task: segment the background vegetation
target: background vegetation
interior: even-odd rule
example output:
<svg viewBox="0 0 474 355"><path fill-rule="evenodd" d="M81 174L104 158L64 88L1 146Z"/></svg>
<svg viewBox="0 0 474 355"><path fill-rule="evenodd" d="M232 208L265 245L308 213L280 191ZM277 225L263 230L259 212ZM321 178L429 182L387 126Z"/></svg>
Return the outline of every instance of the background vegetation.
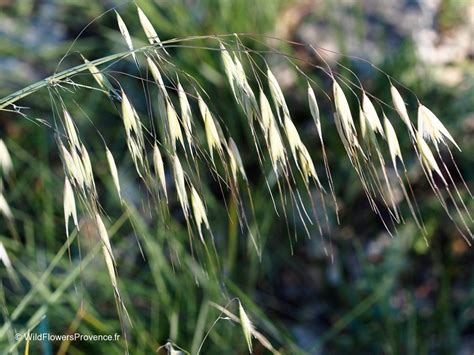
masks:
<svg viewBox="0 0 474 355"><path fill-rule="evenodd" d="M318 234L309 239L302 233L296 242L288 236L285 224L269 206L269 199L252 150L239 145L252 187L256 217L265 244L261 261L233 218L224 217L219 187L209 183L205 196L224 274L218 281L207 275L209 264L190 255L186 229L176 220L170 230L145 215L141 201L146 200L146 191L139 188L123 137L123 127L111 105L104 105L104 98L87 89L62 93L72 116L84 118L76 121L82 137L91 149L102 205L112 219L107 222L118 262L120 288L134 327L125 327L131 354L151 353L169 341L195 354L210 329L201 353L247 353L247 346L239 326L225 319L213 324L221 313L210 305L211 301L238 313L234 297L238 297L259 330L283 353L341 353L472 354L474 350L474 282L472 249L468 247L448 220L421 173L413 154L407 164L428 231L429 248L411 219L398 229L398 235L391 239L370 208L337 136L329 103L322 104L323 128L340 208L341 224L331 218L332 259L325 255ZM473 188L474 129L472 39L466 14L473 9L468 1L387 2L386 7L372 6L373 2L216 0L144 1L139 2L162 39L225 33L262 33L323 46L369 60L412 89L443 121L464 150L454 155L469 186ZM63 173L52 131L15 113L0 111L0 137L5 141L13 157L14 175L3 179L3 190L16 218L14 227L0 219L0 238L13 262L16 278L0 266L0 349L7 351L15 333L31 328L33 332L101 334L122 333L107 270L97 247L97 238L84 232L72 234L70 259L63 224L62 199ZM93 19L117 4L113 1L0 1L0 98L54 73L81 63L80 53L91 59L126 50L113 13L108 13L85 29L75 43L71 54L56 67L76 36ZM218 52L171 49L174 64L199 79L237 141L245 142L247 137L238 123L242 118L233 101ZM321 170L321 152L306 101L306 83L297 81L286 63L276 56L267 57L282 83L296 123ZM31 342L30 353L124 353L125 341L114 342ZM353 69L368 90L384 101L391 100L386 78L362 61L336 54L332 58ZM133 207L126 213L117 199L96 127L103 135L117 159L124 197ZM45 89L19 102L28 117L49 120L53 117L49 95ZM141 84L120 73L137 73L132 60L121 60L107 70L125 83L128 93L138 102L144 93ZM428 4L434 4L431 19L423 30L434 32L439 40L438 46L429 47L417 31L422 20L412 20L411 14L430 14ZM132 34L142 34L133 3L118 7ZM316 61L303 47L273 42L282 51ZM330 93L330 81L303 64L302 68ZM466 28L471 51L462 52L462 33ZM448 50L462 54L442 61L445 42ZM400 139L404 149L409 150L408 137ZM246 45L259 50L259 43L250 40ZM266 353L262 347L255 343L255 353ZM93 85L91 78L83 77L85 84ZM22 343L14 351L22 352L26 344ZM135 46L146 44L134 37ZM417 102L408 102L412 113ZM179 261L169 250L177 251ZM295 229L303 228L292 220ZM449 46L451 38L458 47ZM467 201L472 212L473 201Z"/></svg>

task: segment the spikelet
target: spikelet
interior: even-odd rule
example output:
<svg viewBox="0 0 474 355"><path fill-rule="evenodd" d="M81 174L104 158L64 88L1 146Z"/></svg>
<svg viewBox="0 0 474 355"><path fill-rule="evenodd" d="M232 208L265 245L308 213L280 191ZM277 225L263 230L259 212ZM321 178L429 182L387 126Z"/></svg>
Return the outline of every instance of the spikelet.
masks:
<svg viewBox="0 0 474 355"><path fill-rule="evenodd" d="M75 147L80 150L80 146L78 137L76 129L71 117L69 113L65 110L63 110L64 117L65 121L65 126L67 135L71 144L71 146Z"/></svg>
<svg viewBox="0 0 474 355"><path fill-rule="evenodd" d="M191 193L191 203L193 211L195 222L198 228L199 234L202 241L204 244L204 240L202 234L202 225L203 221L208 231L210 228L206 213L205 207L199 195L193 185Z"/></svg>
<svg viewBox="0 0 474 355"><path fill-rule="evenodd" d="M4 215L7 219L11 220L13 219L13 215L9 206L5 198L1 192L0 193L0 213Z"/></svg>
<svg viewBox="0 0 474 355"><path fill-rule="evenodd" d="M172 104L168 100L167 105L167 120L171 143L174 151L176 150L176 141L179 141L183 147L184 149L184 145L183 136L180 124L178 119L177 114Z"/></svg>
<svg viewBox="0 0 474 355"><path fill-rule="evenodd" d="M277 107L281 107L283 110L284 115L285 115L289 116L289 112L283 93L279 84L276 78L268 66L267 69L267 73L269 84L270 91L273 99Z"/></svg>
<svg viewBox="0 0 474 355"><path fill-rule="evenodd" d="M254 332L254 328L253 325L247 315L240 301L239 302L239 316L241 325L244 335L249 351L249 353L252 353L252 336Z"/></svg>
<svg viewBox="0 0 474 355"><path fill-rule="evenodd" d="M168 199L166 185L164 166L162 156L158 147L156 143L154 144L153 155L153 160L154 164L155 172L159 179L164 193L167 200Z"/></svg>
<svg viewBox="0 0 474 355"><path fill-rule="evenodd" d="M153 77L156 82L161 93L166 97L168 96L164 82L162 77L160 71L157 66L153 61L153 60L148 57L147 58L147 63Z"/></svg>
<svg viewBox="0 0 474 355"><path fill-rule="evenodd" d="M13 165L11 157L7 148L3 140L1 138L0 141L0 167L4 175L8 176L12 171L13 169Z"/></svg>
<svg viewBox="0 0 474 355"><path fill-rule="evenodd" d="M185 185L185 181L184 174L180 161L176 154L173 159L174 163L174 167L175 183L179 200L184 214L187 218L188 212L189 207Z"/></svg>
<svg viewBox="0 0 474 355"><path fill-rule="evenodd" d="M296 164L298 164L298 162L296 152L300 145L303 145L301 139L297 130L294 124L290 118L289 116L285 116L284 119L284 126L285 130L292 154L295 160Z"/></svg>
<svg viewBox="0 0 474 355"><path fill-rule="evenodd" d="M87 150L83 144L81 146L81 150L82 164L84 168L85 178L85 183L88 188L91 189L95 186L94 183L94 179L92 167L89 155Z"/></svg>
<svg viewBox="0 0 474 355"><path fill-rule="evenodd" d="M158 44L168 55L168 53L164 48L153 26L148 18L142 10L137 6L137 10L139 17L140 23L145 33L150 44L154 44L154 43Z"/></svg>
<svg viewBox="0 0 474 355"><path fill-rule="evenodd" d="M238 149L233 139L229 137L228 146L228 155L229 153L231 171L235 182L237 182L237 170L239 170L241 174L245 181L247 181L247 179L242 160Z"/></svg>
<svg viewBox="0 0 474 355"><path fill-rule="evenodd" d="M269 141L270 155L273 167L275 174L277 174L278 168L278 164L279 162L282 166L286 166L286 156L285 151L281 137L278 129L275 122L270 125L269 132Z"/></svg>
<svg viewBox="0 0 474 355"><path fill-rule="evenodd" d="M74 193L70 183L67 177L65 179L64 188L63 205L65 222L66 232L67 237L69 237L69 218L72 216L74 224L79 229Z"/></svg>
<svg viewBox="0 0 474 355"><path fill-rule="evenodd" d="M403 160L398 140L396 133L391 123L388 119L384 113L384 121L385 135L388 145L391 157L393 164L395 170L396 168L396 158L399 157L399 158L403 163Z"/></svg>
<svg viewBox="0 0 474 355"><path fill-rule="evenodd" d="M365 116L366 116L363 110L362 111L362 107L360 107L359 110L359 117L360 129L362 137L365 140L367 137L367 120Z"/></svg>
<svg viewBox="0 0 474 355"><path fill-rule="evenodd" d="M436 116L433 112L423 105L421 103L418 108L418 132L426 139L430 140L437 146L438 143L441 142L447 145L444 136L446 138L454 144L458 150L461 150L449 132L442 123Z"/></svg>
<svg viewBox="0 0 474 355"><path fill-rule="evenodd" d="M12 264L10 259L4 246L2 242L0 242L0 259L4 265L7 269L11 269L12 268Z"/></svg>
<svg viewBox="0 0 474 355"><path fill-rule="evenodd" d="M64 164L65 162L65 169L68 175L74 179L76 186L84 190L84 183L85 179L84 174L84 169L82 168L82 164L79 157L73 149L72 156L62 143L60 143Z"/></svg>
<svg viewBox="0 0 474 355"><path fill-rule="evenodd" d="M220 47L222 60L224 65L224 69L229 83L231 87L233 93L236 98L236 92L234 84L234 78L236 70L234 61L233 60L229 53L222 43L220 43Z"/></svg>
<svg viewBox="0 0 474 355"><path fill-rule="evenodd" d="M414 136L414 132L409 117L404 100L403 99L398 90L392 85L391 84L390 92L391 90L392 101L395 108L398 114L404 123L405 123L409 130L412 135Z"/></svg>
<svg viewBox="0 0 474 355"><path fill-rule="evenodd" d="M110 82L100 71L92 62L88 61L85 57L81 55L89 71L93 76L96 81L103 90L108 91L113 91L114 89L111 83Z"/></svg>
<svg viewBox="0 0 474 355"><path fill-rule="evenodd" d="M222 151L222 145L217 127L213 117L208 107L199 94L198 96L198 102L202 118L204 123L207 141L212 161L213 159L213 153L214 149L221 153Z"/></svg>
<svg viewBox="0 0 474 355"><path fill-rule="evenodd" d="M188 143L189 147L191 147L193 142L192 131L192 115L190 105L186 93L182 87L181 83L178 83L178 95L180 104L181 112L181 117L184 129Z"/></svg>
<svg viewBox="0 0 474 355"><path fill-rule="evenodd" d="M115 11L120 32L124 38L125 41L128 48L131 52L133 58L135 62L138 66L138 64L134 50L133 44L128 30L126 25L120 15Z"/></svg>
<svg viewBox="0 0 474 355"><path fill-rule="evenodd" d="M114 261L108 250L105 246L102 246L102 249L106 264L106 265L109 275L113 288L117 290L118 285L117 282L116 274L114 265Z"/></svg>
<svg viewBox="0 0 474 355"><path fill-rule="evenodd" d="M363 105L362 109L368 124L368 127L375 133L379 133L383 138L384 134L383 129L380 121L374 106L370 99L368 97L364 91L363 96Z"/></svg>
<svg viewBox="0 0 474 355"><path fill-rule="evenodd" d="M322 188L322 186L318 177L311 157L305 145L304 144L300 144L298 148L298 155L300 162L301 167L301 171L306 181L307 182L308 182L310 177L313 177L316 181L319 187Z"/></svg>
<svg viewBox="0 0 474 355"><path fill-rule="evenodd" d="M423 137L419 131L416 135L417 146L423 163L428 170L430 174L434 170L441 178L446 186L446 181L428 145L425 141Z"/></svg>
<svg viewBox="0 0 474 355"><path fill-rule="evenodd" d="M319 136L322 136L319 108L317 102L316 97L312 88L308 82L308 98L310 110L312 116L316 126Z"/></svg>
<svg viewBox="0 0 474 355"><path fill-rule="evenodd" d="M104 254L106 254L110 256L112 263L113 261L112 267L115 263L115 260L113 255L109 237L107 230L99 214L96 213L96 220L98 231L99 236L102 242L104 249Z"/></svg>
<svg viewBox="0 0 474 355"><path fill-rule="evenodd" d="M116 166L115 160L112 154L108 148L107 146L106 149L106 155L111 175L113 179L114 184L120 200L122 201L121 191L120 184L117 167Z"/></svg>
<svg viewBox="0 0 474 355"><path fill-rule="evenodd" d="M132 132L138 133L139 129L135 111L128 98L124 91L122 89L122 104L121 104L123 120L127 135L128 135Z"/></svg>
<svg viewBox="0 0 474 355"><path fill-rule="evenodd" d="M96 220L99 236L102 242L102 249L110 279L113 287L117 290L117 282L115 268L115 260L113 255L109 237L105 226L99 214L96 214Z"/></svg>
<svg viewBox="0 0 474 355"><path fill-rule="evenodd" d="M337 117L340 121L345 134L346 134L348 141L352 144L354 143L355 133L355 128L352 116L348 102L343 91L339 85L335 80L333 83L333 92L337 114Z"/></svg>
<svg viewBox="0 0 474 355"><path fill-rule="evenodd" d="M263 90L260 89L260 103L261 125L266 138L268 136L268 132L270 128L274 121L274 116L269 102L266 96L263 91Z"/></svg>

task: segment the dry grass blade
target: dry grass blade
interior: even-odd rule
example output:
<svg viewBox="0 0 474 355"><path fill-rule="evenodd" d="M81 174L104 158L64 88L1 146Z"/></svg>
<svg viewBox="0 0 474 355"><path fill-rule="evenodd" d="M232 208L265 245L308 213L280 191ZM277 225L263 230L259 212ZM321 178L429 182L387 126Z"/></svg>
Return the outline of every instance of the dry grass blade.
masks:
<svg viewBox="0 0 474 355"><path fill-rule="evenodd" d="M13 169L13 165L11 157L7 148L3 140L1 138L0 140L0 167L2 170L3 174L7 176L11 173Z"/></svg>
<svg viewBox="0 0 474 355"><path fill-rule="evenodd" d="M75 226L79 229L74 193L71 184L66 176L64 186L63 206L65 222L66 232L68 238L69 236L69 218L72 217Z"/></svg>

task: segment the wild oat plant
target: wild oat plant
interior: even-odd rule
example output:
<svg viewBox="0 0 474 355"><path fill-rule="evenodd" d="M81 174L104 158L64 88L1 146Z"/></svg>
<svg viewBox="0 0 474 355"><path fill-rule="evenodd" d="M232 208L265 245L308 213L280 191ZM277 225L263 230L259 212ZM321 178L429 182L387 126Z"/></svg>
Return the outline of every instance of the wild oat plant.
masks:
<svg viewBox="0 0 474 355"><path fill-rule="evenodd" d="M252 196L253 186L240 151L241 146L250 143L261 171L251 173L264 179L269 203L277 216L285 221L290 245L298 237L289 220L293 218L299 219L308 237L319 234L328 257L332 257L329 219L338 219L338 203L325 144L321 120L333 121L343 147L364 191L375 218L379 218L390 236L396 235L398 226L407 218L413 219L423 236L427 233L404 161L406 155L415 154L430 186L453 225L470 246L473 238L471 227L472 219L463 197L473 198L453 158L452 149L461 149L441 121L410 89L377 68L386 78L392 101L384 102L365 90L356 76L344 77L338 71L342 64L332 67L324 61L326 49L297 43L291 45L303 46L324 64L319 66L288 55L265 43L277 43L279 39L247 34L233 34L192 37L162 41L144 12L137 7L137 14L142 27L149 44L136 48L125 22L115 11L117 24L127 49L123 52L96 59L81 57L83 64L60 72L0 100L0 109L15 113L33 123L46 126L54 136L64 172L63 205L66 244L57 255L60 259L75 240L80 247L82 234L95 235L100 241L94 251L101 251L113 290L122 331L124 350L133 352L129 332L134 323L129 315L120 280L121 265L114 253L114 240L110 238L125 221L129 221L137 236L135 248L148 255L149 247L142 251L141 233L148 224L166 230L158 256L164 260L151 267L188 269L198 289L203 282L212 282L228 301L226 305L210 303L221 314L191 349L182 349L171 341L160 347L172 354L183 352L199 353L216 323L225 320L240 323L249 353L255 340L273 353L279 353L253 324L252 314L247 314L241 300L231 297L223 285L224 274L218 238L223 238L213 227L213 218L228 218L230 223L238 223L241 237L246 237L258 258L262 258L264 240L269 237L261 234ZM147 198L137 204L127 199L116 162L125 158L117 155L97 128L94 155L83 140L77 121L89 120L92 127L100 118L82 110L82 117L73 117L68 111L82 107L70 96L80 90L89 90L102 97L103 104L112 107L123 124L123 135L136 175L135 183L144 191ZM235 138L225 116L221 114L220 98L208 95L197 79L174 64L173 53L178 50L194 52L205 51L221 58L222 67L216 69L225 73L241 118L238 124L246 133L248 143ZM322 153L322 161L317 161L304 142L274 71L267 61L272 55L285 60L298 76L307 83L307 102L313 119ZM102 188L97 188L96 165L91 156L107 162L110 180L123 213L116 224L101 203ZM43 118L32 117L19 104L22 99L44 89L48 90L51 103L51 116ZM8 184L2 183L0 193L0 211L13 238L19 238L20 232L9 199ZM12 314L4 314L5 323L0 329L0 337L8 337L11 351L24 341L11 338L14 327L25 307L21 304ZM14 167L5 141L0 139L0 162L3 180L8 181ZM326 92L300 68L302 63L316 70L331 82L333 92ZM0 257L14 285L19 281L8 251L0 242ZM76 267L69 252L72 277L66 287L83 272L94 272L86 268L94 254L83 255L81 267ZM136 104L126 84L131 80L139 82L143 89L142 106ZM46 312L41 309L19 329L25 333L35 328ZM134 70L128 73L114 71L112 67L123 60L133 60ZM399 136L409 135L413 152L401 152ZM416 115L409 112L404 99L414 95L418 103ZM174 232L183 226L187 229L188 242L176 242ZM169 298L162 280L157 280L159 292L149 297ZM210 184L218 186L221 196L216 196L209 204L205 197L212 195ZM332 112L320 112L320 101L331 104ZM396 132L393 122L401 119L406 129ZM254 42L265 49L254 51L243 43ZM411 216L403 216L401 206L406 203ZM125 290L129 297L133 297L133 290ZM396 197L397 191L401 191L403 198ZM461 179L465 186L454 184Z"/></svg>

